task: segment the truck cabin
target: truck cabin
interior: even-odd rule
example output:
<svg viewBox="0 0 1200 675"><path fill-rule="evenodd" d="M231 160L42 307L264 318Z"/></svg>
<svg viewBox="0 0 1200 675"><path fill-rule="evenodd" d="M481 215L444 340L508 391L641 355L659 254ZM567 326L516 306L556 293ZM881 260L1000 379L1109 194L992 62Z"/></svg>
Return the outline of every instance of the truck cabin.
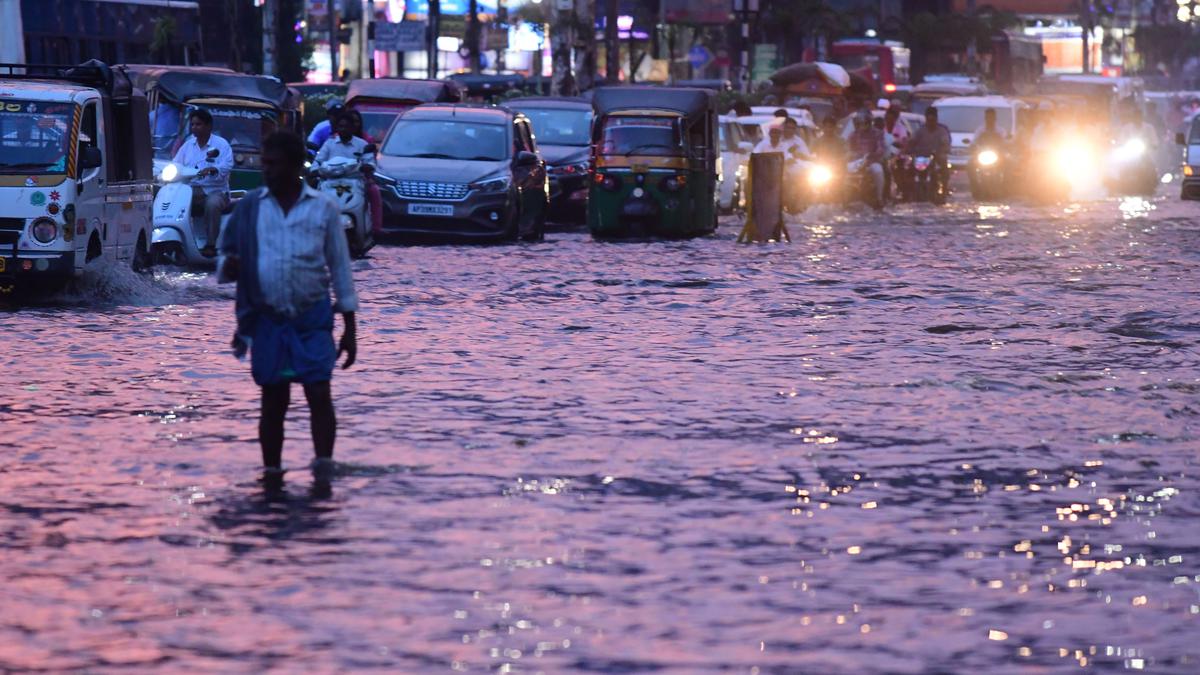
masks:
<svg viewBox="0 0 1200 675"><path fill-rule="evenodd" d="M24 178L42 175L63 176L62 180L79 179L93 170L102 169L109 184L152 180L151 144L147 122L148 106L146 98L123 73L95 60L79 66L71 67L19 64L0 64L0 174Z"/></svg>

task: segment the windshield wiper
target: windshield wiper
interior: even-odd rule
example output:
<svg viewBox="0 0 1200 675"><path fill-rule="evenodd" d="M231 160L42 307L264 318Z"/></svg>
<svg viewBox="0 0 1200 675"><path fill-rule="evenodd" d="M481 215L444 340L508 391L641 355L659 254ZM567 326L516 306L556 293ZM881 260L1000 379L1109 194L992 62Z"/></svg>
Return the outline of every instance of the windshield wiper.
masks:
<svg viewBox="0 0 1200 675"><path fill-rule="evenodd" d="M464 161L501 161L495 157L487 156L483 156L474 156L469 158L465 158Z"/></svg>
<svg viewBox="0 0 1200 675"><path fill-rule="evenodd" d="M421 154L408 155L405 157L418 158L427 158L450 159L462 159L455 156L439 153L419 153Z"/></svg>
<svg viewBox="0 0 1200 675"><path fill-rule="evenodd" d="M670 149L674 146L668 144L656 143L645 143L636 146L623 155L627 157L635 152L644 148L661 147Z"/></svg>

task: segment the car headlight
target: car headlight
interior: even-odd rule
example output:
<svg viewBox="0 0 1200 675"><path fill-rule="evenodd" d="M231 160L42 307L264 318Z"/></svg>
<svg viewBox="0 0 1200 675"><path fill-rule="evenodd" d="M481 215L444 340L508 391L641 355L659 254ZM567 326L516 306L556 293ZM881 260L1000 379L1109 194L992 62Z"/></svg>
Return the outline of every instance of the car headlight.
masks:
<svg viewBox="0 0 1200 675"><path fill-rule="evenodd" d="M1146 146L1143 140L1138 138L1134 138L1127 141L1116 149L1116 154L1118 159L1125 161L1135 160L1142 156L1146 151Z"/></svg>
<svg viewBox="0 0 1200 675"><path fill-rule="evenodd" d="M161 179L165 182L173 182L178 176L178 168L174 163L170 163L163 168L160 175Z"/></svg>
<svg viewBox="0 0 1200 675"><path fill-rule="evenodd" d="M1067 143L1059 147L1054 156L1056 167L1061 173L1073 176L1089 168L1092 161L1092 154L1089 147L1084 142L1076 141Z"/></svg>
<svg viewBox="0 0 1200 675"><path fill-rule="evenodd" d="M980 166L991 166L997 163L999 158L997 153L992 150L982 150L977 156L977 161Z"/></svg>
<svg viewBox="0 0 1200 675"><path fill-rule="evenodd" d="M829 167L824 165L817 165L810 170L808 174L808 182L813 187L821 187L832 181L833 173Z"/></svg>
<svg viewBox="0 0 1200 675"><path fill-rule="evenodd" d="M381 173L377 170L373 175L376 181L383 186L394 186L398 182L393 178Z"/></svg>
<svg viewBox="0 0 1200 675"><path fill-rule="evenodd" d="M58 235L58 225L52 220L48 218L39 218L31 224L30 231L34 239L41 244L48 244L54 241Z"/></svg>
<svg viewBox="0 0 1200 675"><path fill-rule="evenodd" d="M469 184L469 189L485 193L495 193L507 191L511 183L511 178L508 176L500 176Z"/></svg>

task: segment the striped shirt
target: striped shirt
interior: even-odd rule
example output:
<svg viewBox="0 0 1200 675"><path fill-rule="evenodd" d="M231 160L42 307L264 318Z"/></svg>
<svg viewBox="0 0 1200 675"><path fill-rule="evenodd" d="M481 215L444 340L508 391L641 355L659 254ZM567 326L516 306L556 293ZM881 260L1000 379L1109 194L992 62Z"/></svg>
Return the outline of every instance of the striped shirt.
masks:
<svg viewBox="0 0 1200 675"><path fill-rule="evenodd" d="M348 243L340 221L341 210L332 199L305 185L298 200L286 214L271 193L265 190L260 202L257 226L258 251L257 270L264 301L282 315L289 317L297 316L328 295L331 287L336 298L334 310L338 312L356 312L359 304L353 281Z"/></svg>

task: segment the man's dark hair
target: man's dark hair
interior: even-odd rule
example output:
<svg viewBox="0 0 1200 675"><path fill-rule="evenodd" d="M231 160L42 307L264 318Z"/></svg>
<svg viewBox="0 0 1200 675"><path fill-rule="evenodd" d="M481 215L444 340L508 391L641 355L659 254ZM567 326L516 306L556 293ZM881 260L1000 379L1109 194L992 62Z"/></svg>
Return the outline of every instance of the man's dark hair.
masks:
<svg viewBox="0 0 1200 675"><path fill-rule="evenodd" d="M798 122L794 119L790 117L786 117L782 123L783 127L788 128L798 127Z"/></svg>
<svg viewBox="0 0 1200 675"><path fill-rule="evenodd" d="M776 117L781 117L786 119L790 118L789 110L788 112L785 108L780 108L775 110L773 116Z"/></svg>
<svg viewBox="0 0 1200 675"><path fill-rule="evenodd" d="M294 167L302 167L307 158L307 151L304 139L294 132L285 130L271 133L263 140L263 153L272 152L277 152L282 155L287 165Z"/></svg>
<svg viewBox="0 0 1200 675"><path fill-rule="evenodd" d="M210 112L201 108L196 108L191 111L188 116L189 122L193 119L199 119L207 125L212 127L213 123L213 118Z"/></svg>
<svg viewBox="0 0 1200 675"><path fill-rule="evenodd" d="M928 107L925 112L925 117L928 118L932 117L934 119L938 119L938 109L935 107Z"/></svg>

